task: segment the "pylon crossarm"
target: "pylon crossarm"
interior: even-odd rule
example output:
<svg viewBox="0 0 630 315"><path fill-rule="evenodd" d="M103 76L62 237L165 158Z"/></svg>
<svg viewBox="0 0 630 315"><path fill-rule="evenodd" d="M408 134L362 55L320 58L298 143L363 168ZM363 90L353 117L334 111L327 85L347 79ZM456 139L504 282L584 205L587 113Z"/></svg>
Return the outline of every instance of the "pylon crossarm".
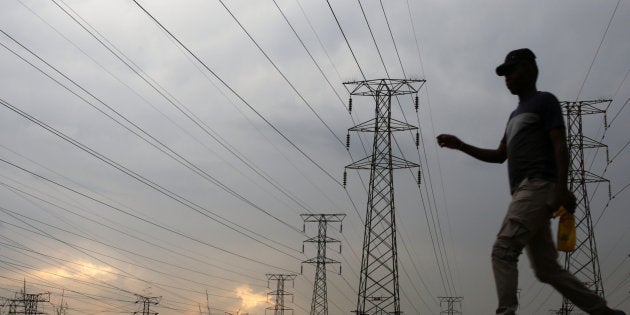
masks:
<svg viewBox="0 0 630 315"><path fill-rule="evenodd" d="M365 157L346 166L346 168L351 169L370 169L373 165L377 168L382 169L389 169L391 166L391 169L400 169L420 167L420 165L416 163L406 160L396 156L392 155L391 162L386 160L377 161L376 163L372 163L372 156Z"/></svg>
<svg viewBox="0 0 630 315"><path fill-rule="evenodd" d="M392 169L414 168L419 166L418 164L392 155L392 162L391 160L392 165Z"/></svg>
<svg viewBox="0 0 630 315"><path fill-rule="evenodd" d="M339 261L328 258L327 258L324 260L316 258L310 258L310 259L303 261L303 263L312 264L324 264L322 263L329 264L337 264L341 263Z"/></svg>
<svg viewBox="0 0 630 315"><path fill-rule="evenodd" d="M572 176L576 178L582 178L583 182L586 183L592 183L609 182L609 180L593 173L585 170L584 171L578 170L570 170L569 172L571 177ZM583 179L582 177L583 174Z"/></svg>
<svg viewBox="0 0 630 315"><path fill-rule="evenodd" d="M321 242L330 243L340 243L340 241L336 239L329 237L327 237L323 239L319 237L313 237L304 241L304 242L311 243L317 243Z"/></svg>
<svg viewBox="0 0 630 315"><path fill-rule="evenodd" d="M582 136L582 140L583 148L601 148L608 147L608 146L600 142L590 138L586 136Z"/></svg>
<svg viewBox="0 0 630 315"><path fill-rule="evenodd" d="M373 132L377 131L376 119L371 119L367 121L354 126L348 129L349 131L364 132ZM392 118L390 122L389 130L393 132L399 131L414 130L418 129L418 127Z"/></svg>
<svg viewBox="0 0 630 315"><path fill-rule="evenodd" d="M305 222L321 222L319 221L328 222L341 222L345 218L346 214L341 214L338 213L334 214L300 214L300 215L304 221Z"/></svg>
<svg viewBox="0 0 630 315"><path fill-rule="evenodd" d="M375 120L374 118L369 120L362 123L356 125L348 129L349 131L366 132L372 132L376 130L376 118Z"/></svg>
<svg viewBox="0 0 630 315"><path fill-rule="evenodd" d="M372 157L370 156L366 157L365 157L346 166L346 168L351 169L370 169Z"/></svg>
<svg viewBox="0 0 630 315"><path fill-rule="evenodd" d="M347 85L355 85L354 89L350 92L351 95L374 96L378 94L401 95L418 93L419 90L426 81L426 80L395 79L394 79L375 79L371 80L346 82L342 84Z"/></svg>
<svg viewBox="0 0 630 315"><path fill-rule="evenodd" d="M566 101L561 103L562 108L563 107L566 112L578 112L582 115L597 114L601 114L606 112L606 110L599 108L595 105L607 103L611 103L613 101L609 99L603 99L599 100L581 101L574 102L570 102Z"/></svg>

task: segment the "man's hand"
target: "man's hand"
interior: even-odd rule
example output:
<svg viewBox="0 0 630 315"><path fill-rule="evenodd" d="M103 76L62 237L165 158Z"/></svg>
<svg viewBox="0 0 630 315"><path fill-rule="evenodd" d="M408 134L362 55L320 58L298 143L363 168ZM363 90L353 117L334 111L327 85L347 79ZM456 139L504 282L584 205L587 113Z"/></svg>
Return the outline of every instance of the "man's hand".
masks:
<svg viewBox="0 0 630 315"><path fill-rule="evenodd" d="M440 147L446 147L452 149L461 149L463 144L463 143L460 139L455 136L448 134L441 134L437 136L437 142Z"/></svg>
<svg viewBox="0 0 630 315"><path fill-rule="evenodd" d="M507 159L505 142L501 142L497 149L482 149L465 143L455 136L448 134L441 134L436 137L438 145L452 149L455 149L465 153L481 161L492 163L502 163Z"/></svg>
<svg viewBox="0 0 630 315"><path fill-rule="evenodd" d="M558 186L555 191L554 201L553 208L555 212L562 205L569 213L574 213L576 208L576 198L573 193L568 190L566 186L562 187L563 186Z"/></svg>

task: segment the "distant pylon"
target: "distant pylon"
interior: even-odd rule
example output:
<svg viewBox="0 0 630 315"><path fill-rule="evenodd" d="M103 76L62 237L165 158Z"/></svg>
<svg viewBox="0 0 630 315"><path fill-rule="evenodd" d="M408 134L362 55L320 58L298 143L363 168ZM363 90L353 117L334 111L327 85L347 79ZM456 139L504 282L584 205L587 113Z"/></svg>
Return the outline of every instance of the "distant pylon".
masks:
<svg viewBox="0 0 630 315"><path fill-rule="evenodd" d="M340 241L327 236L327 229L328 223L338 222L341 224L346 214L302 214L301 216L305 222L318 222L318 233L317 237L309 238L304 242L317 243L317 257L306 260L304 263L315 264L316 268L314 285L310 311L309 315L328 315L327 287L326 270L326 266L330 264L338 264L339 262L327 257L326 250L328 243L337 243ZM339 250L341 253L341 244Z"/></svg>
<svg viewBox="0 0 630 315"><path fill-rule="evenodd" d="M439 314L442 315L442 314L449 315L462 314L461 307L461 302L463 299L463 297L437 297L440 301L440 306L442 310L441 310Z"/></svg>
<svg viewBox="0 0 630 315"><path fill-rule="evenodd" d="M50 293L48 292L45 293L31 294L26 293L26 283L24 280L24 286L23 290L19 293L15 293L15 298L9 300L9 310L7 314L13 315L14 314L23 314L27 315L46 314L38 310L39 303L50 302Z"/></svg>
<svg viewBox="0 0 630 315"><path fill-rule="evenodd" d="M143 315L155 315L159 313L155 312L151 312L150 310L150 306L159 304L161 297L148 297L136 294L137 299L136 303L140 303L140 301L143 305L143 309L141 313ZM132 313L134 314L138 314L141 312L137 311Z"/></svg>
<svg viewBox="0 0 630 315"><path fill-rule="evenodd" d="M276 281L276 290L269 293L267 295L275 295L275 301L274 306L265 309L265 315L268 310L273 310L275 315L283 315L285 310L290 311L293 315L293 309L285 306L285 296L292 296L294 295L284 290L286 281L291 281L293 284L293 280L298 276L294 274L267 274L268 282L269 287L269 281Z"/></svg>
<svg viewBox="0 0 630 315"><path fill-rule="evenodd" d="M359 286L356 313L360 315L369 314L401 314L399 287L396 230L396 220L394 202L393 169L420 167L417 164L392 155L392 131L416 130L417 127L391 118L391 101L393 96L417 93L426 80L386 79L376 79L356 82L348 82L343 84L354 86L350 93L351 95L370 96L375 100L375 118L350 128L349 131L370 132L374 133L372 154L347 166L350 169L370 169L368 199L366 213Z"/></svg>
<svg viewBox="0 0 630 315"><path fill-rule="evenodd" d="M560 102L567 119L567 126L569 154L569 169L568 180L569 188L576 197L577 207L575 212L576 230L576 248L574 252L566 253L564 267L585 283L587 287L603 298L604 293L590 209L588 192L586 183L610 182L608 180L592 173L585 168L584 149L599 148L605 148L608 163L608 146L583 135L583 115L598 114L604 114L604 125L606 125L606 111L595 106L604 103L610 103L612 100L594 100L592 101ZM567 298L563 297L562 305L556 314L567 315L572 313L574 306Z"/></svg>

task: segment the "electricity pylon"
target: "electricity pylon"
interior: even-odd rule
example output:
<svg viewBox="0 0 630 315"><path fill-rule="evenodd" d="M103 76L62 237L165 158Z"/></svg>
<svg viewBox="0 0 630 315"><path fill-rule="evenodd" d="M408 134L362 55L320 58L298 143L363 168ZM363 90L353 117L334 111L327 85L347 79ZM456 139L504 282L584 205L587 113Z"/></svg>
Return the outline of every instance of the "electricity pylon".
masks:
<svg viewBox="0 0 630 315"><path fill-rule="evenodd" d="M602 297L604 297L604 293L590 209L588 192L586 184L592 183L609 182L608 180L592 173L585 168L584 149L605 148L608 163L608 146L583 135L583 115L598 114L604 114L604 125L606 125L606 111L595 105L612 102L612 100L594 100L592 101L560 102L567 119L567 124L569 155L569 167L568 182L570 191L576 196L577 205L575 213L576 229L576 247L574 252L566 253L564 267L585 282L586 286ZM567 315L572 313L574 306L567 298L563 297L562 305L556 314Z"/></svg>
<svg viewBox="0 0 630 315"><path fill-rule="evenodd" d="M285 310L290 311L293 315L293 309L285 306L284 302L287 295L292 296L294 295L284 290L286 280L293 282L297 275L293 274L267 274L268 282L268 288L269 286L269 281L276 281L276 290L269 293L266 295L275 295L275 301L274 306L265 309L265 315L268 310L273 310L275 315L283 315Z"/></svg>
<svg viewBox="0 0 630 315"><path fill-rule="evenodd" d="M345 217L345 214L302 214L301 216L305 222L318 222L318 233L317 237L313 237L306 240L305 243L317 243L317 257L306 260L302 263L315 264L316 266L315 278L310 311L309 315L328 315L327 287L326 272L326 266L330 264L338 264L339 262L327 257L326 250L328 243L339 243L339 240L334 239L327 236L327 231L328 223L339 222L341 232L341 223ZM338 251L341 252L341 244ZM303 229L305 232L305 223Z"/></svg>
<svg viewBox="0 0 630 315"><path fill-rule="evenodd" d="M143 309L141 313L143 315L154 315L158 314L157 312L153 312L153 314L150 310L150 305L156 305L160 303L161 297L148 297L136 294L137 300L135 303L140 303L141 301L143 305ZM137 312L133 312L133 314L138 314L141 312L135 311Z"/></svg>
<svg viewBox="0 0 630 315"><path fill-rule="evenodd" d="M462 314L461 307L461 302L463 299L463 297L437 297L440 301L440 306L442 309L439 314L442 315L442 314L449 315Z"/></svg>
<svg viewBox="0 0 630 315"><path fill-rule="evenodd" d="M10 300L9 301L9 310L7 314L13 315L14 314L23 314L27 315L46 314L42 312L38 311L38 304L41 303L50 302L50 293L48 292L45 293L31 294L26 293L26 284L24 280L24 286L23 290L19 293L15 293L15 298Z"/></svg>
<svg viewBox="0 0 630 315"><path fill-rule="evenodd" d="M417 164L392 155L392 131L414 130L418 127L391 118L391 101L393 96L417 93L426 80L386 79L371 80L343 83L355 87L351 90L350 95L371 96L375 101L375 118L350 128L349 131L370 132L374 133L372 148L372 154L347 166L348 169L370 169L370 174L360 276L356 313L360 315L369 314L401 314L400 303L396 233L396 222L394 200L393 169L420 167Z"/></svg>

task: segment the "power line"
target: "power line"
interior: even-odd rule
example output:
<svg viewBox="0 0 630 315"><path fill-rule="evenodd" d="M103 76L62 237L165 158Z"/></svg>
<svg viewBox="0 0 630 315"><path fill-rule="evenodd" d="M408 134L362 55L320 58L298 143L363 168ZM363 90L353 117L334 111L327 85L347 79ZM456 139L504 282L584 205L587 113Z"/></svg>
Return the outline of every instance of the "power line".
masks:
<svg viewBox="0 0 630 315"><path fill-rule="evenodd" d="M391 29L390 23L385 10L382 0L379 0L382 11L386 22L387 28L389 31L390 36L392 40L394 47L403 75L403 77L407 78L407 77L398 48L395 41L393 33Z"/></svg>
<svg viewBox="0 0 630 315"><path fill-rule="evenodd" d="M56 3L59 8L74 21L126 66L152 88L169 103L222 147L279 191L305 210L309 211L308 207L296 197L291 195L286 188L281 187L277 182L253 163L242 155L237 149L232 146L214 130L193 113L183 104L150 76L142 71L141 68L123 53L113 44L69 6L65 2L61 1L65 5L97 34L103 38L102 40L96 36L93 32L88 29L65 9ZM167 116L134 90L127 85L121 82L173 124L193 138L189 133ZM46 23L65 39L70 42L85 55L114 77L115 76L105 69L86 53L78 47L48 23ZM231 162L222 158L225 162L229 164L238 172L242 174L240 170L232 165ZM107 42L110 46L106 45L103 41ZM198 67L194 62L194 67ZM201 73L206 77L206 73ZM261 189L267 189L262 186ZM42 18L37 15L42 21ZM116 77L117 80L121 80Z"/></svg>
<svg viewBox="0 0 630 315"><path fill-rule="evenodd" d="M630 187L630 183L627 184L617 192L613 194L611 199L614 199L615 198L629 187Z"/></svg>
<svg viewBox="0 0 630 315"><path fill-rule="evenodd" d="M145 237L140 237L132 235L129 231L133 231L133 228L123 226L118 222L114 222L98 214L94 214L99 218L110 222L111 224L106 224L87 217L88 216L81 214L85 211L74 211L34 195L23 190L0 181L0 184L14 191L33 199L40 201L78 217L88 221L105 227L113 231L130 237L157 248L174 254L178 257L183 257L196 262L202 263L208 266L219 269L225 272L229 272L233 273L256 280L259 279L231 270L227 269L211 263L206 260L202 260L182 252L167 248L166 247L147 240L150 238L155 238L155 236L145 234ZM28 188L46 196L62 202L60 199L27 186ZM46 169L78 185L80 184L47 168ZM45 167L31 160L30 161L41 167ZM97 194L102 198L107 198L98 194ZM120 228L114 227L115 226L120 226ZM135 232L143 234L137 231Z"/></svg>
<svg viewBox="0 0 630 315"><path fill-rule="evenodd" d="M575 101L577 102L581 95L582 91L583 88L585 84L593 66L596 60L603 43L607 33L611 25L618 8L620 3L621 3L621 0L618 0L616 5L611 15L608 23L603 34L597 49L593 58L583 81L580 87L577 95Z"/></svg>
<svg viewBox="0 0 630 315"><path fill-rule="evenodd" d="M407 0L407 6L411 27L414 35L414 39L420 66L421 73L424 73L424 65L422 55L414 22L409 1ZM443 240L443 236L441 228L441 223L439 223L439 214L437 211L437 204L432 182L431 169L429 168L427 163L425 163L428 180L423 183L428 196L429 188L433 199L433 204L436 208L435 211L438 218L439 230ZM444 208L447 218L448 226L450 232L450 220L448 213L444 183L442 176L440 158L436 160L441 182L441 186ZM420 121L419 111L416 109L416 118L423 151L425 158L427 157L426 149ZM424 85L427 102L428 114L432 129L434 128L431 108L431 104L428 85ZM444 253L453 286L452 290L455 291L454 282L452 279L452 273L450 270L450 263L448 263L448 255L444 247ZM418 147L418 153L419 159L421 155ZM431 207L431 199L429 199L429 207ZM430 229L430 225L427 217L427 223ZM437 146L435 149L437 155ZM452 233L449 233L451 236L452 241ZM426 216L426 208L425 210L425 218ZM435 130L432 131L435 135ZM419 193L422 193L421 188ZM433 226L435 230L435 223ZM450 295L457 295L453 293Z"/></svg>
<svg viewBox="0 0 630 315"><path fill-rule="evenodd" d="M225 9L226 9L229 14L239 26L242 30L271 64L287 83L303 102L315 115L320 121L328 130L338 141L342 146L345 146L343 142L332 130L310 104L296 88L286 76L278 67L275 63L251 35L240 22L229 8L225 4L222 0L218 0Z"/></svg>
<svg viewBox="0 0 630 315"><path fill-rule="evenodd" d="M94 250L95 249L89 249L82 246L70 243L43 231L43 230L32 225L15 216L19 216L30 220L65 232L71 234L80 236L67 230L58 228L53 226L17 213L1 207L0 210L8 215L21 222L38 231L37 233L26 229L24 229L32 233L47 237L70 247L111 267L121 272L121 275L131 279L140 280L140 279L133 275L94 256L88 252L129 264L134 266L141 267L147 270L151 271L171 277L175 277L166 272L143 266L116 258ZM180 290L190 291L190 289L177 287L169 284L159 284L162 286L171 287ZM193 280L187 279L180 277L176 277L176 279L186 280L186 281L202 285L206 285L203 283L197 282ZM129 291L114 286L110 284L109 285L128 294ZM185 298L174 292L171 292L171 294ZM7 224L14 225L4 221L1 221ZM97 242L91 239L90 239L90 241ZM106 244L99 242L104 245Z"/></svg>
<svg viewBox="0 0 630 315"><path fill-rule="evenodd" d="M352 48L342 27L336 14L335 13L329 0L326 0L326 1L331 12L342 35L347 45L360 72L365 81L366 77L358 61L353 49Z"/></svg>
<svg viewBox="0 0 630 315"><path fill-rule="evenodd" d="M300 153L336 183L342 186L342 183L328 172L307 154L282 132L266 118L261 114L248 102L229 85L210 68L195 54L165 27L141 5L135 0L132 1L165 32L183 48L196 60L240 100L247 106L268 125L277 133Z"/></svg>
<svg viewBox="0 0 630 315"><path fill-rule="evenodd" d="M75 245L57 238L53 237L49 234L21 220L16 218L19 221L37 230L39 232L35 232L8 222L0 220L3 223L7 225L16 227L41 236L45 236L62 243L114 269L120 271L120 273L115 273L111 271L105 270L107 273L143 282L150 285L161 286L163 290L168 291L163 287L168 287L176 289L179 291L185 291L199 293L199 291L195 291L187 287L178 287L171 284L161 283L153 281L151 282L145 281L106 262L86 252L94 253L108 258L134 265L132 263L115 258L111 256L88 249L81 246ZM116 286L102 280L96 280L98 283L90 283L83 280L76 279L75 277L65 275L52 272L45 272L62 278L85 284L103 286L101 287L112 289L129 294L133 294L133 292ZM83 264L70 261L62 258L56 257L39 252L32 249L24 248L19 248L50 259L76 265L83 266ZM170 292L172 295L177 296L183 299L187 299L194 303L194 301L189 298L181 295L175 292ZM40 270L36 267L23 265L23 267L34 270ZM144 268L155 272L156 270L151 270L151 268L144 267ZM167 274L164 272L157 271L158 273ZM178 279L187 280L182 278L175 278ZM197 283L203 285L207 284ZM10 213L9 215L13 217ZM12 245L4 244L10 246Z"/></svg>
<svg viewBox="0 0 630 315"><path fill-rule="evenodd" d="M313 62L314 64L339 100L341 104L347 111L350 107L346 107L340 96L332 85L332 84L319 65L309 50L306 46L304 42L288 19L284 12L277 3L277 1L273 0L274 4L281 14L285 21L289 26L296 37ZM365 146L361 137L359 139L365 152L367 153ZM354 119L351 112L349 111L350 117L354 124ZM346 90L347 92L347 87L344 85L342 85ZM348 150L351 158L353 157Z"/></svg>
<svg viewBox="0 0 630 315"><path fill-rule="evenodd" d="M141 254L137 251L126 250L118 246L112 245L96 239L84 236L79 234L50 224L18 213L2 207L0 207L0 211L23 217L43 225L50 227L95 243L103 245L121 252L131 254L138 257L156 262L168 266L174 267L183 270L206 276L227 281L239 282L235 279L212 275L206 272L198 270L177 265L144 255ZM119 229L116 229L101 223L97 223L118 232L149 244L153 245L151 242L132 236L125 232ZM15 189L21 193L28 194L11 186L8 187L12 191ZM233 271L224 269L224 271L233 272ZM238 275L246 276L243 273ZM170 276L172 274L165 274ZM4 183L0 183L0 184L4 185ZM60 207L59 206L52 204L55 206Z"/></svg>
<svg viewBox="0 0 630 315"><path fill-rule="evenodd" d="M382 55L380 49L374 36L374 34L370 25L369 21L368 21L366 13L360 0L357 0L357 4L358 3L362 13L362 15L366 24L376 49L382 65L386 74L387 78L390 78L388 70L386 66ZM366 79L364 75L364 80Z"/></svg>
<svg viewBox="0 0 630 315"><path fill-rule="evenodd" d="M112 111L118 116L133 126L142 133L149 137L152 141L145 138L129 127L94 105L86 99L70 89L41 69L25 59L14 51L1 43L2 46L55 82L88 104L92 107L144 141L173 159L195 173L258 210L277 220L298 233L301 232L297 228L272 215L268 210L263 209L219 181L209 174L192 163L132 122L95 96L34 53L0 29L1 32L10 38L54 70L63 76L75 85ZM186 206L192 209L208 218L241 234L251 237L224 222L227 222L251 233L264 238L284 247L289 248L288 246L280 244L229 220L228 220L173 193L177 198L170 197L174 199L180 198L189 202L194 206ZM165 191L169 191L154 183L146 179L145 185L150 182L161 188ZM29 118L18 110L17 113L30 120L36 122ZM137 179L145 177L135 174L140 177L131 176ZM5 107L12 108L5 105L5 101L0 100ZM124 172L129 175L131 173Z"/></svg>
<svg viewBox="0 0 630 315"><path fill-rule="evenodd" d="M629 97L626 101L615 115L608 124L607 128L610 128L612 124L623 110L628 104L630 102L630 98Z"/></svg>
<svg viewBox="0 0 630 315"><path fill-rule="evenodd" d="M246 260L270 267L282 269L265 263L252 258L247 257L216 246L204 241L197 239L186 234L156 223L144 218L138 216L122 209L106 203L93 197L87 195L76 190L59 183L28 170L18 165L1 158L0 161L5 163L33 176L59 187L72 192L95 202L144 222L175 234L185 238L218 250Z"/></svg>

